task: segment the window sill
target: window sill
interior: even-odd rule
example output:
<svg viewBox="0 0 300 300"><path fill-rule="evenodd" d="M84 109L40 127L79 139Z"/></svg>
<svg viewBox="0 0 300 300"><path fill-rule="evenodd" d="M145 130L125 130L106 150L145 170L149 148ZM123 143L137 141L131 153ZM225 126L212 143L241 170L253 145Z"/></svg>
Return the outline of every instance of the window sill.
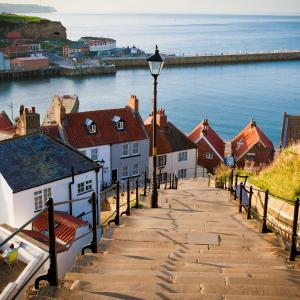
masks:
<svg viewBox="0 0 300 300"><path fill-rule="evenodd" d="M122 156L121 159L126 159L135 157L139 157L142 155L140 154L135 154L137 155L126 156Z"/></svg>
<svg viewBox="0 0 300 300"><path fill-rule="evenodd" d="M79 193L77 193L77 196L83 195L94 191L93 189Z"/></svg>
<svg viewBox="0 0 300 300"><path fill-rule="evenodd" d="M127 177L121 177L121 180L126 180L134 178L136 178L140 177L140 174L136 174L138 175L135 175Z"/></svg>

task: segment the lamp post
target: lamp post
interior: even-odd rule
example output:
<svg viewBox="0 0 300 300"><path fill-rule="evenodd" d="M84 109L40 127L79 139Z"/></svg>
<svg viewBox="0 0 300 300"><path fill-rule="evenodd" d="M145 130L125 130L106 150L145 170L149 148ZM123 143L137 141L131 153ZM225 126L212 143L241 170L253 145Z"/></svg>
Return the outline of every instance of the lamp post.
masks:
<svg viewBox="0 0 300 300"><path fill-rule="evenodd" d="M153 146L152 150L153 162L153 183L151 199L151 207L154 208L158 208L158 194L157 190L156 169L157 144L156 137L157 136L156 131L157 126L156 122L157 106L157 80L164 63L164 61L160 55L159 52L157 45L156 46L155 54L153 55L149 58L147 60L149 64L150 72L154 79L154 88L153 111Z"/></svg>

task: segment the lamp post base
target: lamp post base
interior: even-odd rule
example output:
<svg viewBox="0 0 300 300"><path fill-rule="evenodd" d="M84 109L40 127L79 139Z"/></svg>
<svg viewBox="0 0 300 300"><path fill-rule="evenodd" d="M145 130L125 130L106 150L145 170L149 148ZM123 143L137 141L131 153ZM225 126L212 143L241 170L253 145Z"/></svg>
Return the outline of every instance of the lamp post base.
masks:
<svg viewBox="0 0 300 300"><path fill-rule="evenodd" d="M158 208L158 192L156 191L152 191L151 198L151 207L154 208Z"/></svg>

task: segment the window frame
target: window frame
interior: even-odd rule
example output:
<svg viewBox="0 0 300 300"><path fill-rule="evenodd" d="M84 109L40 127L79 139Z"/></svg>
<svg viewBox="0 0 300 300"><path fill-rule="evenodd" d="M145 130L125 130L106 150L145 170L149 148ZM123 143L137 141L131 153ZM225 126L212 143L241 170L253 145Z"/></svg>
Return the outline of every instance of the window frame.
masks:
<svg viewBox="0 0 300 300"><path fill-rule="evenodd" d="M118 131L120 130L124 130L124 122L122 121L118 121L120 122L117 122L116 126Z"/></svg>
<svg viewBox="0 0 300 300"><path fill-rule="evenodd" d="M34 205L34 212L36 212L40 211L46 206L46 202L50 199L52 195L52 191L51 187L47 187L40 190L34 191L33 195Z"/></svg>
<svg viewBox="0 0 300 300"><path fill-rule="evenodd" d="M121 168L121 177L122 179L130 177L129 176L129 166L127 165L122 165ZM124 177L124 169L125 167L127 171L126 170L126 174Z"/></svg>
<svg viewBox="0 0 300 300"><path fill-rule="evenodd" d="M98 160L98 148L95 148L91 149L91 159L95 161ZM93 158L93 153L94 151L95 153L94 154L96 154L96 158Z"/></svg>
<svg viewBox="0 0 300 300"><path fill-rule="evenodd" d="M132 155L139 155L139 143L138 142L134 142L132 145ZM134 152L135 146L135 145L137 146L137 149L136 150L138 151Z"/></svg>
<svg viewBox="0 0 300 300"><path fill-rule="evenodd" d="M207 160L212 160L214 157L213 152L206 152L205 157Z"/></svg>
<svg viewBox="0 0 300 300"><path fill-rule="evenodd" d="M132 176L139 176L140 175L139 164L137 163L133 163L132 166ZM134 168L134 166L137 166L137 168ZM137 170L137 172L134 172L134 170Z"/></svg>
<svg viewBox="0 0 300 300"><path fill-rule="evenodd" d="M179 171L178 169L177 176L178 174L178 179L185 178L186 178L187 174L187 169L180 169Z"/></svg>
<svg viewBox="0 0 300 300"><path fill-rule="evenodd" d="M97 128L95 124L92 124L88 126L88 132L91 134L93 134L97 132Z"/></svg>
<svg viewBox="0 0 300 300"><path fill-rule="evenodd" d="M122 157L128 157L129 155L129 144L128 143L126 144L122 144ZM126 150L127 154L124 154L124 147L127 146L127 152Z"/></svg>
<svg viewBox="0 0 300 300"><path fill-rule="evenodd" d="M187 151L181 151L183 152L179 152L178 155L178 162L187 161Z"/></svg>
<svg viewBox="0 0 300 300"><path fill-rule="evenodd" d="M167 155L159 155L161 156L157 156L157 164L156 162L157 167L163 167L167 165ZM162 163L159 162L162 160Z"/></svg>

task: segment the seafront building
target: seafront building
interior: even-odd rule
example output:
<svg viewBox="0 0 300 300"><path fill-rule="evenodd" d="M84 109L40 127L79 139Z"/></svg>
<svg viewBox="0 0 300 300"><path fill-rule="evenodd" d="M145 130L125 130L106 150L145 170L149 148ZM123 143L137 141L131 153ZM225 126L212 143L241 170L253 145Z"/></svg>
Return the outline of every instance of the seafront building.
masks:
<svg viewBox="0 0 300 300"><path fill-rule="evenodd" d="M257 167L261 167L269 164L273 161L274 157L275 150L272 142L257 125L253 118L250 122L231 142L232 155L234 158L237 167L241 168L254 166Z"/></svg>
<svg viewBox="0 0 300 300"><path fill-rule="evenodd" d="M187 138L188 137L173 124L169 122L164 109L160 109L157 113L157 174L160 174L162 182L166 179L168 174L174 174L179 178L187 178L194 177L197 171L197 148L195 144ZM149 151L149 177L151 177L153 168L152 146L153 136L153 112L144 122L147 131L150 138Z"/></svg>
<svg viewBox="0 0 300 300"><path fill-rule="evenodd" d="M214 173L214 172L218 166L224 164L224 156L225 144L219 135L215 132L210 124L209 125L208 119L205 119L197 125L188 135L189 139L194 142L197 146L198 151L197 156L197 161L199 165L207 169L209 172Z"/></svg>

